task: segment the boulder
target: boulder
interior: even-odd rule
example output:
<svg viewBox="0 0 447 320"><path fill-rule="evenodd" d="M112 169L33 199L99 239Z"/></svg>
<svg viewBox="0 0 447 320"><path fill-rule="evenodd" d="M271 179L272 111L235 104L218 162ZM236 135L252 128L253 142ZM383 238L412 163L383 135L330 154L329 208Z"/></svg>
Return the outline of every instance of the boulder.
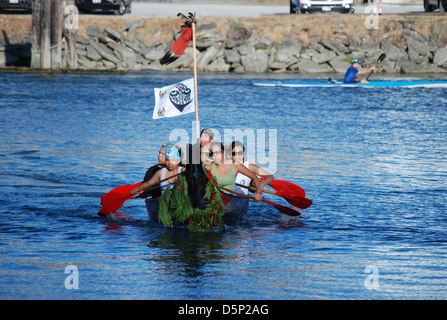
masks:
<svg viewBox="0 0 447 320"><path fill-rule="evenodd" d="M321 65L315 62L307 60L303 60L298 63L297 67L299 71L307 73L321 73L334 72L334 70L330 67L328 65L322 64Z"/></svg>
<svg viewBox="0 0 447 320"><path fill-rule="evenodd" d="M443 47L444 48L439 48L434 52L433 63L438 66L442 66L447 64L447 48Z"/></svg>
<svg viewBox="0 0 447 320"><path fill-rule="evenodd" d="M116 64L120 63L120 61L113 53L113 51L106 46L96 41L91 39L90 42L89 41L91 47L97 51L100 56L107 60Z"/></svg>
<svg viewBox="0 0 447 320"><path fill-rule="evenodd" d="M219 54L219 56L223 56L223 48L219 45L215 43L212 44L207 50L203 52L197 60L197 65L198 69L203 70L205 70L206 66L216 57L216 59Z"/></svg>
<svg viewBox="0 0 447 320"><path fill-rule="evenodd" d="M241 57L241 63L245 70L245 72L254 73L263 73L267 71L268 63L268 56L265 52L259 51L257 51L249 55L246 55Z"/></svg>
<svg viewBox="0 0 447 320"><path fill-rule="evenodd" d="M104 30L110 38L116 41L121 41L122 39L122 37L120 33L112 28L106 26Z"/></svg>
<svg viewBox="0 0 447 320"><path fill-rule="evenodd" d="M230 49L241 45L245 43L249 40L252 35L252 31L242 23L234 23L230 28L227 34L227 37L226 48Z"/></svg>
<svg viewBox="0 0 447 320"><path fill-rule="evenodd" d="M320 53L312 57L312 61L313 61L319 64L331 61L333 59L337 56L336 55L333 51L326 51L321 53Z"/></svg>
<svg viewBox="0 0 447 320"><path fill-rule="evenodd" d="M330 66L338 73L345 73L347 70L351 65L348 60L348 57L345 55L340 55L333 58L333 59L329 61Z"/></svg>
<svg viewBox="0 0 447 320"><path fill-rule="evenodd" d="M387 40L382 40L381 43L381 48L383 52L387 54L387 60L392 60L394 61L407 58L407 54L404 49L398 47L391 42Z"/></svg>

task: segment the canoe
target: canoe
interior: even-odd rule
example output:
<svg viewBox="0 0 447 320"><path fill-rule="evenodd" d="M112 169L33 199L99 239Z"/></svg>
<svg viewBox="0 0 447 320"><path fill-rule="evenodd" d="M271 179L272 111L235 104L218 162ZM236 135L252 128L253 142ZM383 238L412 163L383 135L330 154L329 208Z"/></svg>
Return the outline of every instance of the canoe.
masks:
<svg viewBox="0 0 447 320"><path fill-rule="evenodd" d="M225 205L224 222L226 225L230 225L234 224L238 221L245 216L248 210L249 202L249 198L241 198L233 195L227 194L222 193L223 201ZM158 199L147 198L145 201L146 207L150 220L158 223ZM198 206L203 209L207 204L203 199Z"/></svg>
<svg viewBox="0 0 447 320"><path fill-rule="evenodd" d="M447 80L380 80L372 81L368 83L351 83L347 84L338 81L334 82L328 81L314 81L310 80L308 81L302 81L296 82L292 81L288 82L278 81L266 81L254 82L253 84L257 86L282 87L405 87L409 88L420 87L434 88L436 87L447 88Z"/></svg>

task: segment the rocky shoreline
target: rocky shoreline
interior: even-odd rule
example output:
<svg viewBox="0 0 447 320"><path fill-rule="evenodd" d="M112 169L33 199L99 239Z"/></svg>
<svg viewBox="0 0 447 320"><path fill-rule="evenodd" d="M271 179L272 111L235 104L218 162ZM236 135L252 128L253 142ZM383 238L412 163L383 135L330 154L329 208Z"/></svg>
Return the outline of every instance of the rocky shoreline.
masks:
<svg viewBox="0 0 447 320"><path fill-rule="evenodd" d="M223 31L216 22L199 21L197 28L197 64L199 72L242 73L301 73L305 74L332 73L344 73L349 66L352 59L361 59L366 67L375 64L379 55L383 52L387 54L387 58L380 66L378 72L394 74L447 73L447 22L435 18L429 27L416 19L397 17L390 17L384 22L380 33L374 30L357 37L350 34L342 20L331 28L329 35L314 35L305 28L300 30L299 36L291 35L280 42L272 40L269 35L263 34L249 23L233 20L227 23L227 29ZM185 72L192 71L193 61L192 43L178 60L166 66L160 65L159 60L167 51L177 35L175 31L171 41L153 40L161 30L155 28L150 36L143 37L139 31L150 23L149 19L129 20L120 27L88 25L84 34L76 33L76 51L79 70L117 71ZM9 66L25 66L30 60L30 40L25 36L13 36L0 42L0 67Z"/></svg>

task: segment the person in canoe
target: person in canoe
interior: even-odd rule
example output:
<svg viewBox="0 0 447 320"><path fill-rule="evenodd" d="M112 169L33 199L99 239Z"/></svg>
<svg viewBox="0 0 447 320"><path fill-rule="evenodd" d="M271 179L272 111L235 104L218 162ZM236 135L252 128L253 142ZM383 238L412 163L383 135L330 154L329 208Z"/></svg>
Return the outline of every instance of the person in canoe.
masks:
<svg viewBox="0 0 447 320"><path fill-rule="evenodd" d="M262 199L260 183L256 175L242 164L231 163L226 163L224 160L224 147L222 143L216 142L212 142L210 149L210 155L214 161L206 165L205 166L213 175L218 185L234 192L236 177L239 173L241 173L253 180L257 192L253 195L255 202L260 202ZM222 192L229 193L224 190L223 189Z"/></svg>
<svg viewBox="0 0 447 320"><path fill-rule="evenodd" d="M158 183L162 181L160 184L161 192L162 193L169 187L173 185L179 173L186 169L180 166L181 161L180 152L174 146L170 145L166 147L165 152L166 166L158 170L148 181L144 182L140 185L132 190L131 192L134 196L135 194L141 195L148 186Z"/></svg>
<svg viewBox="0 0 447 320"><path fill-rule="evenodd" d="M209 148L211 143L212 143L214 136L213 132L209 129L204 129L201 131L200 138L200 144L201 148L207 147Z"/></svg>
<svg viewBox="0 0 447 320"><path fill-rule="evenodd" d="M368 83L370 82L365 79L359 79L357 75L366 74L376 69L376 65L368 69L360 70L359 69L360 65L361 67L361 63L360 61L356 59L352 61L351 65L348 69L345 74L344 81L344 83L358 83L356 82L364 83Z"/></svg>
<svg viewBox="0 0 447 320"><path fill-rule="evenodd" d="M245 154L244 156L245 149L243 143L238 141L234 141L231 145L232 162L238 164L242 164L255 174L264 178L260 185L261 192L264 192L264 187L270 183L274 180L274 176L268 172L256 165L250 164L248 160L245 160ZM235 191L241 193L248 194L248 189L252 180L244 174L240 173L236 176L236 182ZM236 185L239 184L247 187L246 188Z"/></svg>

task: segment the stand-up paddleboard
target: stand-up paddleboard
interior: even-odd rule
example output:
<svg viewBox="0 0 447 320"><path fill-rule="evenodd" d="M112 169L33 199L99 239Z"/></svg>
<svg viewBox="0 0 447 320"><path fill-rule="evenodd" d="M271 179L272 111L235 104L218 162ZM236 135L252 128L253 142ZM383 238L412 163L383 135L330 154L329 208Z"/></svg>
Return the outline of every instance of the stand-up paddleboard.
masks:
<svg viewBox="0 0 447 320"><path fill-rule="evenodd" d="M254 82L253 84L257 86L284 87L410 87L436 87L447 88L447 80L383 80L371 81L368 83L344 83L339 81L331 80L327 81L317 81L307 80L296 82L292 81L288 82L278 81L266 81Z"/></svg>

